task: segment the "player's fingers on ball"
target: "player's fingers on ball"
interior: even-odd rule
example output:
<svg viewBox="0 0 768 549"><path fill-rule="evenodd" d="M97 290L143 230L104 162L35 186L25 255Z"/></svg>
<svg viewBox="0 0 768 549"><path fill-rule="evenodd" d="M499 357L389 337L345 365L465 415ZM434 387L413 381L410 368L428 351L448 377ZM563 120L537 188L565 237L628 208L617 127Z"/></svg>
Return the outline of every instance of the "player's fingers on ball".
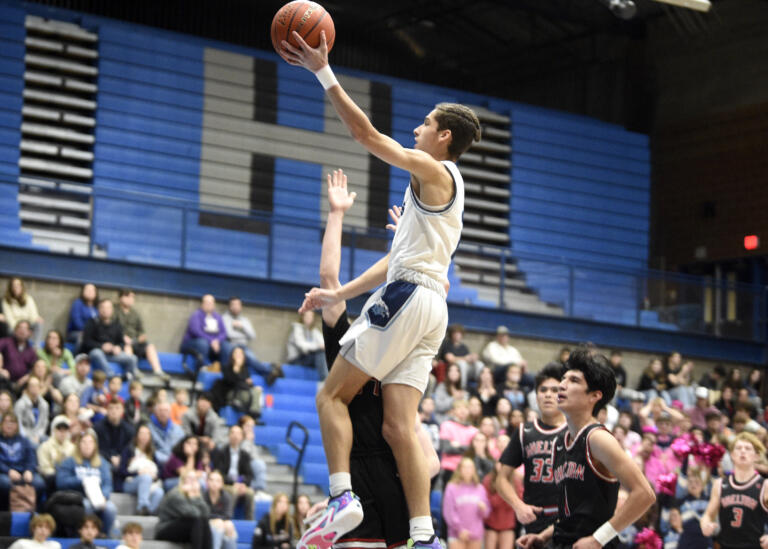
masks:
<svg viewBox="0 0 768 549"><path fill-rule="evenodd" d="M281 40L281 44L283 47L283 49L295 54L300 54L301 50L285 40Z"/></svg>
<svg viewBox="0 0 768 549"><path fill-rule="evenodd" d="M304 40L299 34L296 30L292 32L294 38L297 42L302 50L305 51L313 49L304 41Z"/></svg>

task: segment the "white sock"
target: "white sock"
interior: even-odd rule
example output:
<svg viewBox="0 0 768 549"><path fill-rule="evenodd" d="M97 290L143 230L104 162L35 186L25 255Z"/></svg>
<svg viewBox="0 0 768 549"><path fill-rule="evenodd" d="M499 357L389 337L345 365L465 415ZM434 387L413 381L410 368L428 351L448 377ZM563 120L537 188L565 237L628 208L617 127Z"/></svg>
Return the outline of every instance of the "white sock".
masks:
<svg viewBox="0 0 768 549"><path fill-rule="evenodd" d="M419 517L414 517L409 520L410 537L415 541L425 541L434 535L434 530L431 516L421 516Z"/></svg>
<svg viewBox="0 0 768 549"><path fill-rule="evenodd" d="M352 490L351 483L351 475L347 472L340 472L340 473L329 474L329 488L331 497L335 497L348 490Z"/></svg>

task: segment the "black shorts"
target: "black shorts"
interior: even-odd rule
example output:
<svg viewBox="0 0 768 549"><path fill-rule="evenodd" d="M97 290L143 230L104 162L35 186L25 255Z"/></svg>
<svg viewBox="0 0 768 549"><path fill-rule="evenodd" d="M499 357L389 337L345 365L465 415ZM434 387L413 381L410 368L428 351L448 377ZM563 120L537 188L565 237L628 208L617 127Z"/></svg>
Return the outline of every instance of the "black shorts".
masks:
<svg viewBox="0 0 768 549"><path fill-rule="evenodd" d="M146 342L141 342L135 341L132 345L133 352L135 356L139 359L146 359L146 350L148 343Z"/></svg>
<svg viewBox="0 0 768 549"><path fill-rule="evenodd" d="M390 454L361 457L353 456L350 463L353 490L361 500L364 513L363 521L358 527L343 536L334 546L340 549L376 549L391 548L406 545L409 535L409 515L404 492L398 475L395 460ZM365 543L360 545L354 542Z"/></svg>

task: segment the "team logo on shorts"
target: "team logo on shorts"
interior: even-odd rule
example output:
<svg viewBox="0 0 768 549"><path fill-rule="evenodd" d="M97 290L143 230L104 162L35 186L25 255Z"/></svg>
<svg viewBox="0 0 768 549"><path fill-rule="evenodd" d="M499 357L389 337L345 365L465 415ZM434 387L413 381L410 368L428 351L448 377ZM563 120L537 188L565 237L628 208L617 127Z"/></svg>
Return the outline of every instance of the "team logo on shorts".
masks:
<svg viewBox="0 0 768 549"><path fill-rule="evenodd" d="M378 299L371 307L370 310L370 314L380 318L384 318L385 319L389 318L390 313L387 305L382 299Z"/></svg>

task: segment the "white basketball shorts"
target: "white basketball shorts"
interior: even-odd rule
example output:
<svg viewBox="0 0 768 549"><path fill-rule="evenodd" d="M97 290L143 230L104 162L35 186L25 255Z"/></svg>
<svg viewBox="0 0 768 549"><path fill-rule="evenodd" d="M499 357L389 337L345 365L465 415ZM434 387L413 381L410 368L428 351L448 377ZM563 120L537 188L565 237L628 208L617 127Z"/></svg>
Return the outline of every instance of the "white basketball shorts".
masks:
<svg viewBox="0 0 768 549"><path fill-rule="evenodd" d="M350 327L340 342L341 347L340 354L351 363L383 384L399 383L414 387L423 393L427 386L432 362L445 336L448 318L446 301L434 291L414 283L397 280L377 290L367 301L360 316Z"/></svg>

